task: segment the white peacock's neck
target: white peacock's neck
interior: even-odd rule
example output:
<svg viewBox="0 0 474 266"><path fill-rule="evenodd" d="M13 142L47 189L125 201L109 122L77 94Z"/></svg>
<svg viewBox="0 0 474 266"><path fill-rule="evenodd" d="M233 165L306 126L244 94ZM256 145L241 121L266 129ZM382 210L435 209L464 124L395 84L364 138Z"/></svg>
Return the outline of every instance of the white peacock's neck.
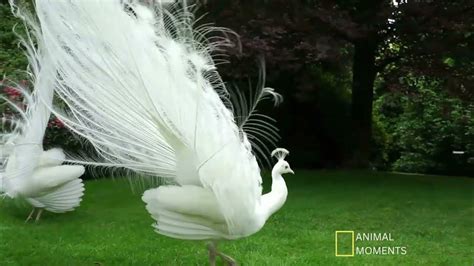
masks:
<svg viewBox="0 0 474 266"><path fill-rule="evenodd" d="M268 193L262 196L262 206L265 212L265 220L267 220L270 216L281 208L285 202L287 197L288 192L286 184L283 178L280 173L273 169L272 174L272 181L271 192Z"/></svg>

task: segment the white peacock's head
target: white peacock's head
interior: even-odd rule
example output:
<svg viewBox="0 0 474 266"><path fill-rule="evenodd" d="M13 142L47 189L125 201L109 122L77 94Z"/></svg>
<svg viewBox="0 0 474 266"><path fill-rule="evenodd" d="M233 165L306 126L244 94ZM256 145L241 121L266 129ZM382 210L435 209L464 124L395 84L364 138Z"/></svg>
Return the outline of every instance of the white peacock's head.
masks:
<svg viewBox="0 0 474 266"><path fill-rule="evenodd" d="M289 173L294 174L294 172L291 168L289 164L285 159L285 158L289 153L289 151L283 148L276 148L271 154L271 156L275 156L278 160L273 169L275 171L279 174L285 174Z"/></svg>
<svg viewBox="0 0 474 266"><path fill-rule="evenodd" d="M277 166L277 171L281 174L286 174L291 173L289 174L294 174L294 172L291 168L288 162L284 160L279 160L276 166Z"/></svg>

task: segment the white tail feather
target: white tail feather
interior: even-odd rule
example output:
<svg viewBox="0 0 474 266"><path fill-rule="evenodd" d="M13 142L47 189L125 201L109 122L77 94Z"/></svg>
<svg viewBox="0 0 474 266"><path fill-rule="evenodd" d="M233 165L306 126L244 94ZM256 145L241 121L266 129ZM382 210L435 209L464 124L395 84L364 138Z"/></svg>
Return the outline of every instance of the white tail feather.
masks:
<svg viewBox="0 0 474 266"><path fill-rule="evenodd" d="M275 147L279 139L278 129L275 125L275 119L263 114L259 113L257 109L258 105L263 101L267 99L273 101L275 106L279 105L283 100L283 97L271 88L265 87L266 72L263 58L260 62L260 70L259 79L255 89L250 83L249 85L250 93L249 97L247 97L236 87L230 90L232 105L237 125L242 133L242 137L248 139L261 165L270 166L270 161L268 160L268 156L271 146Z"/></svg>

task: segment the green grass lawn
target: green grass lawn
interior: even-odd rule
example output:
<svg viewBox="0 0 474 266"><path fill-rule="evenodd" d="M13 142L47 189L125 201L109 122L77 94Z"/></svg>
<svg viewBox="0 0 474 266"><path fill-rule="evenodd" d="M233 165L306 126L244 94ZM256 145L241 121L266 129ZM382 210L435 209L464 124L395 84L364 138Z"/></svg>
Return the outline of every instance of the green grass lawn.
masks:
<svg viewBox="0 0 474 266"><path fill-rule="evenodd" d="M244 265L474 265L474 220L473 191L474 179L455 177L446 177L364 172L322 171L297 171L296 176L286 176L289 192L288 200L283 208L271 218L260 232L248 238L230 242L221 243L220 248ZM86 194L81 207L74 212L66 214L45 213L39 223L23 223L30 210L28 206L6 201L0 202L0 265L207 265L207 254L204 242L181 241L155 234L151 226L153 221L146 211L140 193L133 194L127 180L100 180L86 182ZM407 255L356 255L352 257L335 257L335 230L353 230L357 233L390 233L394 241L374 242L355 242L355 247L380 246L407 246ZM346 250L345 244L340 243L341 249Z"/></svg>

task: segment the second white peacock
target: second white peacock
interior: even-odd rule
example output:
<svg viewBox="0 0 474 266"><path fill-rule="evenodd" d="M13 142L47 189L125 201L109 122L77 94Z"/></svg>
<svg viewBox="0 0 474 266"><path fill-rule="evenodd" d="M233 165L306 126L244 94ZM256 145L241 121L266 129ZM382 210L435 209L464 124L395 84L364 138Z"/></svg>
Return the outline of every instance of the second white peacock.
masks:
<svg viewBox="0 0 474 266"><path fill-rule="evenodd" d="M147 175L163 177L169 184L146 191L142 197L148 211L156 221L154 227L158 233L174 238L194 240L212 240L209 247L210 263L214 265L217 254L233 265L234 259L217 251L215 240L236 239L249 236L259 231L271 215L281 208L287 198L287 188L282 175L293 172L285 160L288 150L277 149L272 153L279 159L272 171L272 192L262 195L260 169L254 152L262 154L268 149L262 144L275 141L276 129L268 118L256 112L257 103L265 97L280 101L282 97L270 88L264 88L263 74L258 88L250 101L244 101L242 97L231 98L215 67L217 51L229 41L215 36L206 38L210 32L226 30L208 26L193 27L193 16L185 4L163 6L159 3L152 7L142 5L135 1L104 0L76 1L37 0L36 5L45 43L60 77L56 91L69 108L69 113L57 113L68 128L88 139L105 160L104 165L127 168Z"/></svg>
<svg viewBox="0 0 474 266"><path fill-rule="evenodd" d="M46 104L52 104L54 92L55 73L48 55L41 42L41 37L39 29L31 16L24 12L19 13L12 1L12 9L19 18L24 20L27 38L20 38L20 42L24 46L29 63L29 72L35 89L31 95L21 86L14 88L23 95L27 107L25 111L7 98L1 97L19 114L8 121L13 127L12 132L4 132L0 134L1 141L0 192L3 196L14 199L22 198L34 207L26 220L30 220L37 209L36 221L38 221L43 210L58 213L70 212L80 205L84 190L84 186L80 177L84 172L84 167L80 165L62 165L65 155L62 149L56 148L44 151L42 143L51 112Z"/></svg>

